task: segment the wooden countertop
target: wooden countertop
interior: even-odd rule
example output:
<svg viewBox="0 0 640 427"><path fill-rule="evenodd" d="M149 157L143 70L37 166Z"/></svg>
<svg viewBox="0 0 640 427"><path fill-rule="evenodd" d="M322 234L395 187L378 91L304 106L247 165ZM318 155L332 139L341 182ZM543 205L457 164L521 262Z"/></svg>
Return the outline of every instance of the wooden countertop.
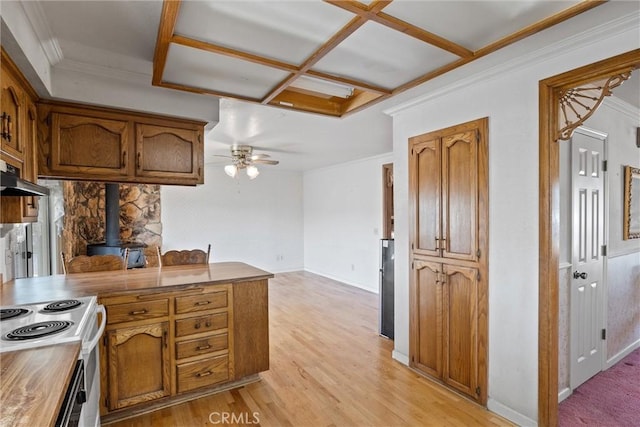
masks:
<svg viewBox="0 0 640 427"><path fill-rule="evenodd" d="M80 349L80 343L76 342L1 353L0 354L0 426L53 426L55 422L78 357Z"/></svg>
<svg viewBox="0 0 640 427"><path fill-rule="evenodd" d="M4 306L94 295L102 296L162 288L168 290L173 287L182 287L204 283L212 284L221 283L233 283L272 278L273 274L240 262L222 262L203 265L192 265L156 267L118 271L98 272L48 276L13 280L3 284L0 289L0 305Z"/></svg>

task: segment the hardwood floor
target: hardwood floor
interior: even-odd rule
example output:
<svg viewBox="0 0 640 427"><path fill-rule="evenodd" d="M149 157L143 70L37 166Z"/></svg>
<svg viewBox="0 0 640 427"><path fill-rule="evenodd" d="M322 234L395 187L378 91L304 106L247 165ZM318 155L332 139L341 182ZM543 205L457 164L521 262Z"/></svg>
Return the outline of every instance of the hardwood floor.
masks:
<svg viewBox="0 0 640 427"><path fill-rule="evenodd" d="M270 281L270 370L261 374L262 380L244 387L203 398L112 424L112 427L138 426L142 427L225 425L300 426L510 426L508 421L420 376L390 357L394 343L377 335L378 296L311 273L295 272L279 274Z"/></svg>

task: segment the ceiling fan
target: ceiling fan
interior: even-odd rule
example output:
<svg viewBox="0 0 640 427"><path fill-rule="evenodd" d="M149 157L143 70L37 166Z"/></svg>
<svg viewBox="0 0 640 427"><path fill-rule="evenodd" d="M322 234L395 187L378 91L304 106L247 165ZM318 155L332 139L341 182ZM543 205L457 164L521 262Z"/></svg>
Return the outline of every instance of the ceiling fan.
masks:
<svg viewBox="0 0 640 427"><path fill-rule="evenodd" d="M259 171L256 165L260 164L267 165L276 165L280 162L276 160L269 160L270 156L266 154L253 154L253 147L248 145L243 145L235 144L230 147L231 156L225 156L217 155L221 157L231 158L231 164L226 165L224 168L225 173L232 178L237 175L238 170L245 169L247 174L250 179L254 179L259 175Z"/></svg>

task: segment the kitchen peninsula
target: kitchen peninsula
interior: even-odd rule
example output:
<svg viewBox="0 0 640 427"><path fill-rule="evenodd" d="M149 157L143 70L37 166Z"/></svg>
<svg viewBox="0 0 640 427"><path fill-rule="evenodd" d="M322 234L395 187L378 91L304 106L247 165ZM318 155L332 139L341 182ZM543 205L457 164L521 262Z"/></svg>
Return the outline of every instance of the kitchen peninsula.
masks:
<svg viewBox="0 0 640 427"><path fill-rule="evenodd" d="M99 303L106 307L107 323L100 350L101 410L103 421L115 420L258 380L258 373L269 369L268 302L268 280L273 274L240 262L223 262L204 265L192 265L48 276L16 280L5 283L1 287L0 304L6 306L97 295Z"/></svg>

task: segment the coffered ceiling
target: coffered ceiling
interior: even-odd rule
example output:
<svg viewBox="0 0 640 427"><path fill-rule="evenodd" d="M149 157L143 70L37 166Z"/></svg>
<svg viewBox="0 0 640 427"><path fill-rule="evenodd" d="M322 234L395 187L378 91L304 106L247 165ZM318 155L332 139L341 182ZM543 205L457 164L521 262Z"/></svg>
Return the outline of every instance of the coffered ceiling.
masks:
<svg viewBox="0 0 640 427"><path fill-rule="evenodd" d="M366 2L330 0L322 1L266 1L249 3L242 1L172 1L164 0L154 55L153 85L333 116L343 116L361 110L604 3L600 1L378 1Z"/></svg>

